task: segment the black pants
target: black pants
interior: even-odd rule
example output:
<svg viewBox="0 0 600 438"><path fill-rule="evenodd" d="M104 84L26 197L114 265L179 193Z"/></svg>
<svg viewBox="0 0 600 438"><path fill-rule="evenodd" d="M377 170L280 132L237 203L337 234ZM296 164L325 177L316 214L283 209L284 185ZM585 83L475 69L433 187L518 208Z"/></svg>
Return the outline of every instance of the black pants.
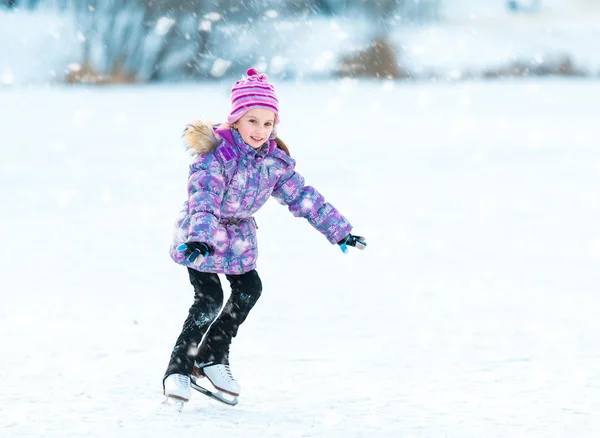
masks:
<svg viewBox="0 0 600 438"><path fill-rule="evenodd" d="M223 291L218 274L201 272L188 268L190 281L194 288L194 300L172 353L165 375L176 374L190 375L195 361L228 364L229 348L232 338L236 336L239 326L243 323L262 293L262 284L258 273L254 270L241 275L225 275L231 286L231 294L229 299L222 310L223 298Z"/></svg>

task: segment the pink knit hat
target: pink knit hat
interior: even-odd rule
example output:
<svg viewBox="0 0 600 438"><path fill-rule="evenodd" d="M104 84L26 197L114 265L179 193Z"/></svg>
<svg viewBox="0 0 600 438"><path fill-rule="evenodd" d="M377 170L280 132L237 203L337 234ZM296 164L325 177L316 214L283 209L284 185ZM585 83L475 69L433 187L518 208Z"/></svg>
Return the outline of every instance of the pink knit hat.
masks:
<svg viewBox="0 0 600 438"><path fill-rule="evenodd" d="M241 118L246 112L254 108L262 108L270 110L275 113L275 124L279 123L278 102L273 85L267 82L268 78L266 74L259 74L255 68L249 68L246 73L248 78L236 81L231 90L231 112L227 119L228 124L231 125Z"/></svg>

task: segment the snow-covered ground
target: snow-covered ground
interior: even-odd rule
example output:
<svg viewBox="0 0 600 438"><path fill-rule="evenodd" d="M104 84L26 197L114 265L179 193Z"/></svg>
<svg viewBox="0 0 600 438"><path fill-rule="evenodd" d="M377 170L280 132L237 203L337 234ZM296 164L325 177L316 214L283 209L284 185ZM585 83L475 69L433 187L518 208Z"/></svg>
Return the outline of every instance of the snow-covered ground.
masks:
<svg viewBox="0 0 600 438"><path fill-rule="evenodd" d="M368 250L344 255L304 222L273 201L258 214L263 295L232 345L232 369L244 389L238 406L230 409L196 393L181 414L161 408L161 376L193 296L184 269L172 263L167 253L172 225L185 194L188 159L179 138L185 124L201 115L217 120L226 115L229 81L210 86L46 89L4 89L0 95L0 243L0 333L0 436L13 437L387 437L597 437L600 432L600 329L598 287L600 283L600 171L599 82L525 80L447 85L341 81L314 85L279 84L283 125L279 131L298 161L298 170L352 220L356 232L368 237Z"/></svg>

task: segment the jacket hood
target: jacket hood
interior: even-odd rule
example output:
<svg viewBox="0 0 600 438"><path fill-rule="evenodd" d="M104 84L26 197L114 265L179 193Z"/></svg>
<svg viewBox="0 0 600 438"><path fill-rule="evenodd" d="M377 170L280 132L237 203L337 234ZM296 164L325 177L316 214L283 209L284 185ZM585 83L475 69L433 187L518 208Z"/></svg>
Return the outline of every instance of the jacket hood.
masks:
<svg viewBox="0 0 600 438"><path fill-rule="evenodd" d="M205 120L197 120L186 126L183 134L184 144L188 152L192 155L198 155L212 151L218 147L222 140L231 145L235 143L230 126L226 123L216 125L209 121ZM270 138L267 153L272 153L277 147L274 138Z"/></svg>
<svg viewBox="0 0 600 438"><path fill-rule="evenodd" d="M215 131L211 122L204 120L197 120L186 126L183 135L184 144L188 152L193 155L197 155L212 151L218 146L220 139L215 133Z"/></svg>

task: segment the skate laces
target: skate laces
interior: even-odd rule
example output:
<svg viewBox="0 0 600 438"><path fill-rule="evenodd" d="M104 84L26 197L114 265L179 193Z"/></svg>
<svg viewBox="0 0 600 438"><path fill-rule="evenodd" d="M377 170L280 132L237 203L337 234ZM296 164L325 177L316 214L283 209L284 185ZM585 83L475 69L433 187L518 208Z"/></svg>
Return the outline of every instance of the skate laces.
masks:
<svg viewBox="0 0 600 438"><path fill-rule="evenodd" d="M231 372L230 367L229 365L223 365L225 371L227 376L231 379L229 380L235 380Z"/></svg>
<svg viewBox="0 0 600 438"><path fill-rule="evenodd" d="M173 376L173 379L178 386L185 387L189 386L189 377L184 375L178 374L177 374Z"/></svg>

